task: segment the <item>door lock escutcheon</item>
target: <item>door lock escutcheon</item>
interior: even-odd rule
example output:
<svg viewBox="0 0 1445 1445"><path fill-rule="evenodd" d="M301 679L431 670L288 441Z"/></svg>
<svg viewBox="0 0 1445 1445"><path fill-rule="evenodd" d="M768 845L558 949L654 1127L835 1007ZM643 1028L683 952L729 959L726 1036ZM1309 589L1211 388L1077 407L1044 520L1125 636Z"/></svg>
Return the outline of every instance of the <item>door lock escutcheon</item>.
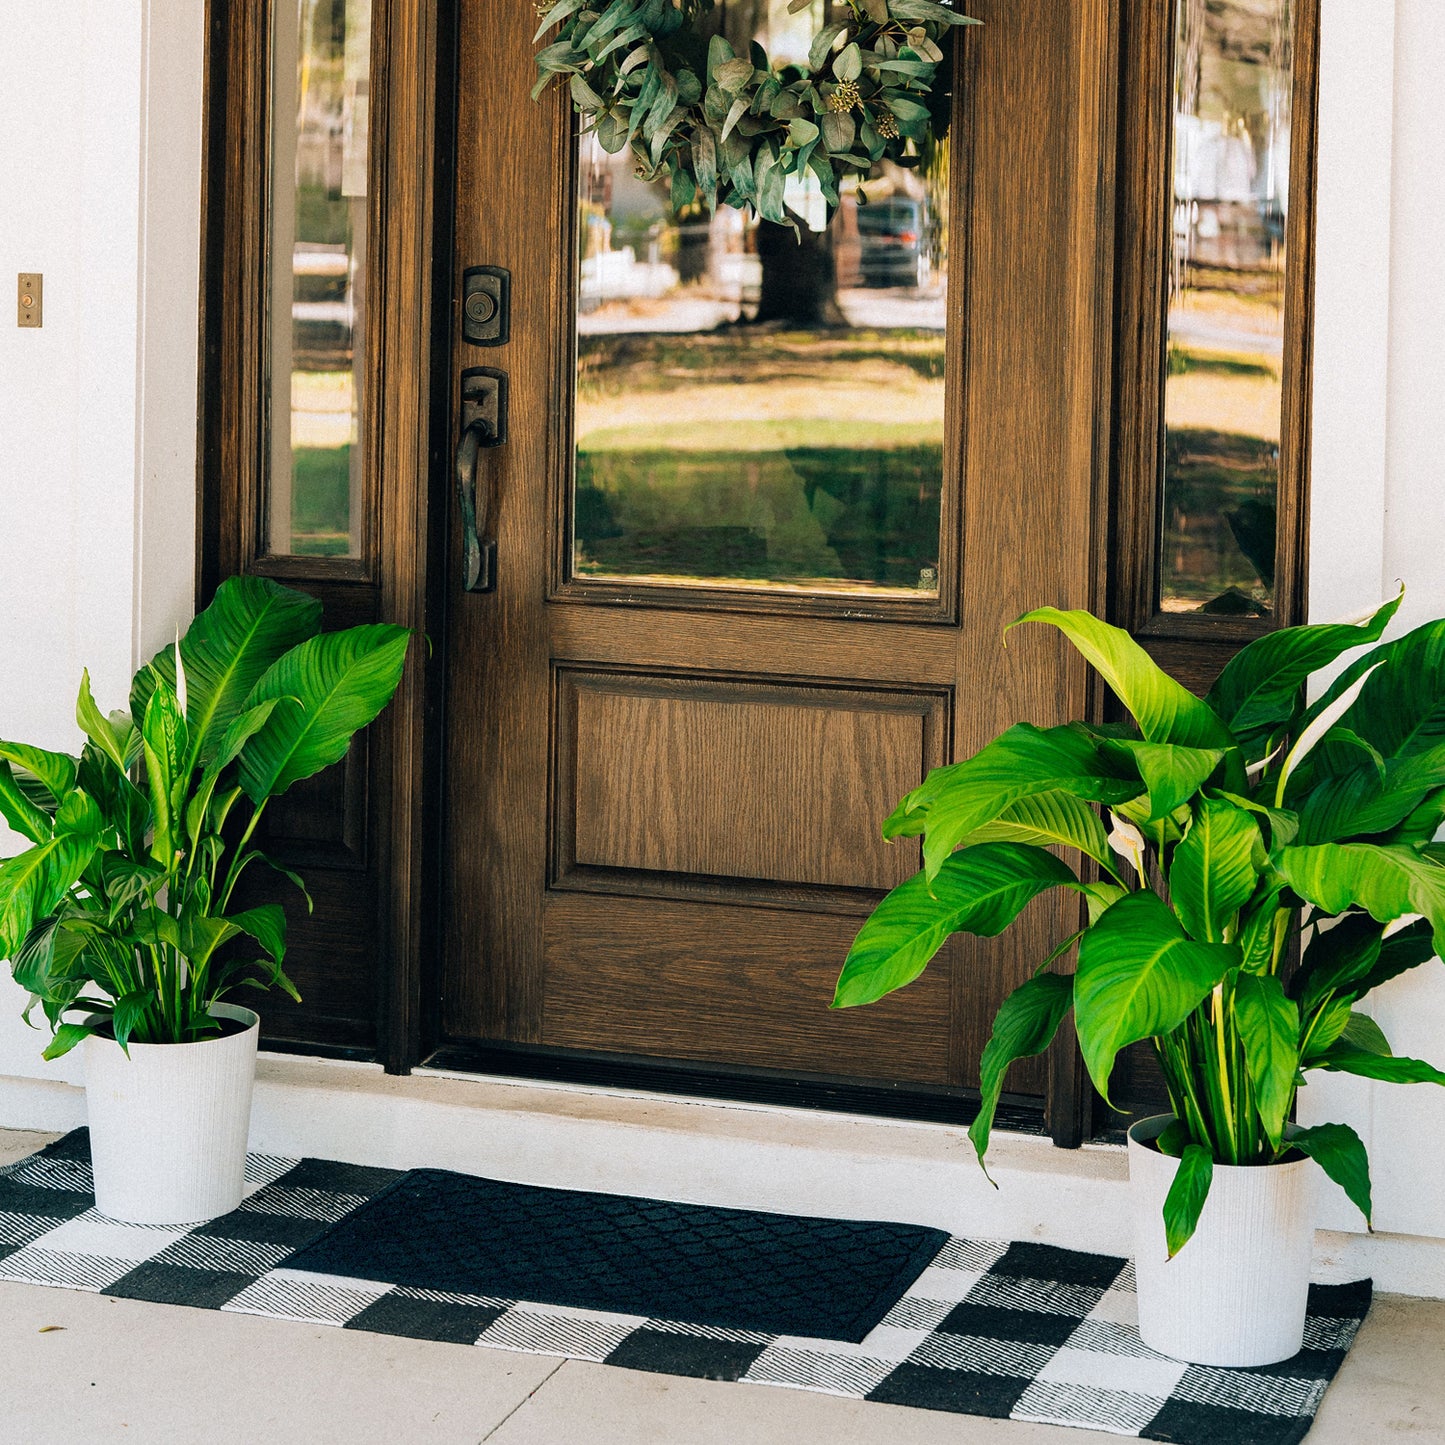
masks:
<svg viewBox="0 0 1445 1445"><path fill-rule="evenodd" d="M504 267L480 266L467 269L463 275L461 306L463 339L470 344L489 347L504 345L510 338L510 273Z"/></svg>

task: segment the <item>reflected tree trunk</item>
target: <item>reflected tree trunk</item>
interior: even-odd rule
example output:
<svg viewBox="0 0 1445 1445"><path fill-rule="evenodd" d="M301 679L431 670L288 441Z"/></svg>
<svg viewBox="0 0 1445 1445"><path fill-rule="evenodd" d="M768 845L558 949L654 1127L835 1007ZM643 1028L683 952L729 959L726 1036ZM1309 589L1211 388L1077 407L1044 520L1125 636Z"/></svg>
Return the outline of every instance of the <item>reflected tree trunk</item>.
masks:
<svg viewBox="0 0 1445 1445"><path fill-rule="evenodd" d="M807 329L847 327L848 323L837 302L837 270L832 225L822 233L814 232L790 210L799 227L797 235L788 227L760 219L756 233L756 246L762 274L756 323L781 322Z"/></svg>

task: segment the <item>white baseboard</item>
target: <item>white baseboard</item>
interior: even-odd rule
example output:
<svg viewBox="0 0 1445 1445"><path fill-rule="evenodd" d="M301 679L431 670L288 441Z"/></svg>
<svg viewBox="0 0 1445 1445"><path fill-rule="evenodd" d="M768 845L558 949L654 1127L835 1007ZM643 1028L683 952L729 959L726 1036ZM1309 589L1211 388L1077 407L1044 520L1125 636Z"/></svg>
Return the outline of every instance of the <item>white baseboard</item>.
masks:
<svg viewBox="0 0 1445 1445"><path fill-rule="evenodd" d="M399 1079L371 1065L263 1054L259 1066L251 1131L252 1149L286 1156L312 1155L394 1168L441 1167L534 1183L810 1214L909 1221L978 1237L1037 1241L1112 1254L1130 1254L1125 1151L1108 1145L1058 1151L1045 1139L1000 1132L989 1154L993 1187L980 1171L964 1129L949 1126L424 1071ZM1321 1231L1316 1241L1317 1278L1339 1280L1371 1275L1381 1291L1445 1299L1445 1239ZM0 1126L59 1131L84 1123L84 1093L70 1084L0 1077Z"/></svg>

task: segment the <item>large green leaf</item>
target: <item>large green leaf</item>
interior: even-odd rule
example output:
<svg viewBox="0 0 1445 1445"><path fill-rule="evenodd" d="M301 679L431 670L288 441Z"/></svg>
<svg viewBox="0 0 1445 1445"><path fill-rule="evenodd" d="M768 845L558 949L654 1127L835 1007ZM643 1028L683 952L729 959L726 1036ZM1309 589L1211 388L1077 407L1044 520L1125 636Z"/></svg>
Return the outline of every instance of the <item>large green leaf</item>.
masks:
<svg viewBox="0 0 1445 1445"><path fill-rule="evenodd" d="M1042 622L1057 626L1102 676L1137 721L1145 741L1171 743L1189 747L1227 749L1235 746L1235 739L1214 711L1202 700L1161 670L1128 633L1101 621L1085 610L1065 611L1046 606L1025 614L1015 623Z"/></svg>
<svg viewBox="0 0 1445 1445"><path fill-rule="evenodd" d="M1013 843L986 843L949 856L934 881L921 872L889 892L861 928L850 949L838 981L832 1007L849 1007L869 1003L916 979L950 934L962 931L993 937L1007 927L1034 897L1052 887L1076 882L1074 874L1059 858L1041 849Z"/></svg>
<svg viewBox="0 0 1445 1445"><path fill-rule="evenodd" d="M1266 858L1260 830L1252 815L1224 800L1205 797L1196 802L1188 831L1174 850L1169 872L1169 889L1174 908L1189 933L1199 940L1219 942L1235 914L1254 894Z"/></svg>
<svg viewBox="0 0 1445 1445"><path fill-rule="evenodd" d="M1358 698L1342 719L1342 724L1370 743L1386 758L1422 753L1445 742L1445 619L1437 619L1422 626L1360 659L1333 685L1328 696L1342 693L1352 681L1382 659L1385 664L1370 675Z"/></svg>
<svg viewBox="0 0 1445 1445"><path fill-rule="evenodd" d="M924 857L925 869L931 877L960 843L1025 798L1058 791L1093 802L1116 803L1138 796L1143 785L1104 758L1095 742L1081 730L1066 726L1044 729L1023 723L1013 726L966 761L938 771L923 787L935 784L923 800L926 807ZM885 835L892 836L903 829L885 827Z"/></svg>
<svg viewBox="0 0 1445 1445"><path fill-rule="evenodd" d="M1294 803L1299 819L1298 843L1309 845L1385 833L1397 827L1425 801L1429 787L1403 778L1397 762L1389 765L1395 776L1380 776L1371 766L1358 766L1351 770L1329 772Z"/></svg>
<svg viewBox="0 0 1445 1445"><path fill-rule="evenodd" d="M1330 1047L1317 1062L1318 1066L1330 1071L1343 1072L1362 1077L1394 1083L1410 1083L1427 1082L1445 1085L1445 1072L1422 1060L1380 1053L1351 1046L1342 1039Z"/></svg>
<svg viewBox="0 0 1445 1445"><path fill-rule="evenodd" d="M1291 718L1307 678L1351 649L1377 641L1402 602L1403 591L1361 624L1325 624L1278 629L1256 639L1234 656L1221 673L1205 700L1237 737L1270 732Z"/></svg>
<svg viewBox="0 0 1445 1445"><path fill-rule="evenodd" d="M1211 776L1226 756L1223 749L1203 749L1131 739L1106 739L1102 744L1105 753L1128 758L1138 770L1148 790L1149 806L1148 823L1167 817L1189 801Z"/></svg>
<svg viewBox="0 0 1445 1445"><path fill-rule="evenodd" d="M186 776L182 770L188 746L187 728L177 697L168 684L161 682L154 688L147 704L141 729L144 756L154 827L151 856L164 867L169 867L180 844L179 831L180 819L176 817L177 796L183 789Z"/></svg>
<svg viewBox="0 0 1445 1445"><path fill-rule="evenodd" d="M1241 959L1237 946L1191 941L1168 906L1151 891L1138 891L1119 900L1082 936L1075 982L1075 1015L1081 1050L1095 1086L1107 1101L1110 1075L1118 1052L1134 1042L1173 1031Z"/></svg>
<svg viewBox="0 0 1445 1445"><path fill-rule="evenodd" d="M53 911L85 870L94 854L97 842L95 834L59 830L54 837L29 849L0 865L0 958L11 958L34 925Z"/></svg>
<svg viewBox="0 0 1445 1445"><path fill-rule="evenodd" d="M9 762L0 756L0 815L11 828L33 842L42 842L50 837L52 830L51 816L33 801L19 785Z"/></svg>
<svg viewBox="0 0 1445 1445"><path fill-rule="evenodd" d="M1115 877L1115 861L1107 842L1107 835L1097 812L1085 801L1069 793L1055 790L1023 798L1006 809L993 822L986 824L963 840L967 846L996 841L1018 842L1042 846L1061 845L1079 850Z"/></svg>
<svg viewBox="0 0 1445 1445"><path fill-rule="evenodd" d="M76 783L77 760L73 757L20 743L0 741L0 760L19 768L37 779L54 804L58 804Z"/></svg>
<svg viewBox="0 0 1445 1445"><path fill-rule="evenodd" d="M981 1165L988 1147L991 1130L1008 1068L1016 1060L1041 1054L1052 1041L1072 1001L1073 979L1066 976L1042 971L1017 988L1004 1000L995 1017L991 1035L981 1057L981 1108L968 1129Z"/></svg>
<svg viewBox="0 0 1445 1445"><path fill-rule="evenodd" d="M1191 1142L1183 1150L1179 1166L1165 1199L1163 1210L1168 1258L1173 1259L1194 1234L1212 1183L1213 1158L1206 1146Z"/></svg>
<svg viewBox="0 0 1445 1445"><path fill-rule="evenodd" d="M1288 997L1278 977L1240 972L1234 984L1233 1010L1260 1119L1271 1145L1277 1149L1294 1096L1300 1063L1300 1017L1298 1005Z"/></svg>
<svg viewBox="0 0 1445 1445"><path fill-rule="evenodd" d="M1367 1151L1358 1136L1349 1126L1335 1123L1325 1123L1306 1129L1295 1130L1290 1136L1289 1143L1314 1159L1334 1182L1339 1185L1364 1216L1372 1230L1371 1188Z"/></svg>
<svg viewBox="0 0 1445 1445"><path fill-rule="evenodd" d="M270 667L244 703L247 710L273 698L293 696L301 706L274 710L260 731L246 742L240 754L240 782L251 799L258 804L343 758L355 733L370 723L389 702L399 681L411 635L408 630L391 624L374 624L313 637L294 648Z"/></svg>
<svg viewBox="0 0 1445 1445"><path fill-rule="evenodd" d="M1277 853L1275 861L1280 873L1298 895L1330 914L1338 914L1355 905L1364 909L1382 924L1414 913L1430 920L1437 953L1445 954L1445 867L1405 846L1352 843L1286 847Z"/></svg>
<svg viewBox="0 0 1445 1445"><path fill-rule="evenodd" d="M190 738L186 770L209 760L257 683L284 654L320 632L322 604L305 594L258 576L237 576L222 582L209 606L196 616L179 645L187 684L186 713ZM132 711L138 723L143 719L156 676L175 688L174 648L168 646L155 655L149 675L145 669L138 675L132 693Z"/></svg>

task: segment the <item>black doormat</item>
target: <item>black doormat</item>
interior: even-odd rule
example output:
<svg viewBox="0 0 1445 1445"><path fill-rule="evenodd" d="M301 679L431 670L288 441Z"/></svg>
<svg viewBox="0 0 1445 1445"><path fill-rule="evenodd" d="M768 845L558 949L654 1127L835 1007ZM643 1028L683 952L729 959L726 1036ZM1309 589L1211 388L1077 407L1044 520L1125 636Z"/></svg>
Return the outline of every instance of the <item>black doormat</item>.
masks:
<svg viewBox="0 0 1445 1445"><path fill-rule="evenodd" d="M506 1297L416 1288L298 1267L310 1245L397 1183L398 1171L322 1160L251 1156L246 1163L247 1197L234 1213L191 1227L133 1226L106 1219L94 1208L87 1134L81 1129L0 1171L0 1280L91 1291L117 1297L236 1312L299 1323L583 1360L658 1373L792 1388L962 1414L1073 1426L1179 1445L1294 1445L1303 1439L1371 1304L1371 1282L1311 1286L1303 1349L1289 1361L1255 1370L1194 1366L1160 1356L1138 1338L1132 1266L1126 1260L1034 1243L951 1237L863 1342L784 1335L535 1302L527 1290Z"/></svg>
<svg viewBox="0 0 1445 1445"><path fill-rule="evenodd" d="M442 1292L530 1300L540 1303L661 1318L727 1329L862 1342L949 1239L941 1230L903 1224L804 1217L512 1183L432 1169L409 1172L288 1262L291 1268Z"/></svg>

